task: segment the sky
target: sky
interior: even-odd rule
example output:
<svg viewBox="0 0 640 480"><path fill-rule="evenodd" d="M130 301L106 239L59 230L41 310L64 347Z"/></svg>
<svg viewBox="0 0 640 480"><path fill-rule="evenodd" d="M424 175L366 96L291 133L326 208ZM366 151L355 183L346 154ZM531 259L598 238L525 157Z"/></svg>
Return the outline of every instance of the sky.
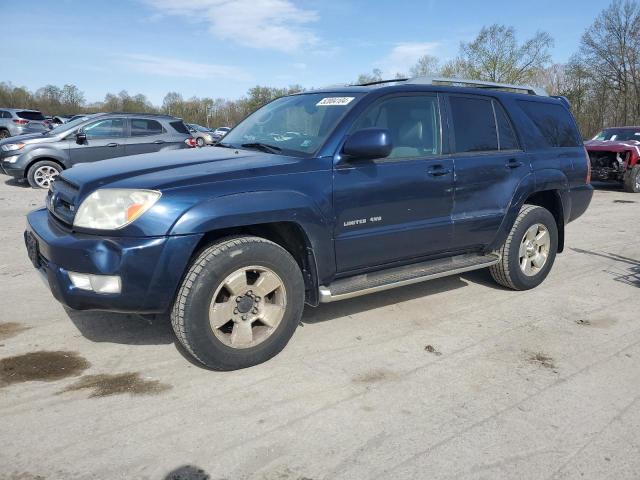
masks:
<svg viewBox="0 0 640 480"><path fill-rule="evenodd" d="M0 80L34 90L44 85L73 83L81 89L89 102L102 100L107 92L116 93L124 89L131 95L142 93L158 106L167 92L176 91L185 97L238 98L254 85L279 86L298 84L310 88L354 81L360 74L379 67L389 79L397 72L407 72L421 54L432 54L445 61L456 56L461 42L472 40L483 26L498 23L513 26L519 39L526 39L540 29L554 37L553 62L565 62L576 51L582 34L610 0L533 0L529 1L425 0L323 0L0 0L4 45L0 52Z"/></svg>

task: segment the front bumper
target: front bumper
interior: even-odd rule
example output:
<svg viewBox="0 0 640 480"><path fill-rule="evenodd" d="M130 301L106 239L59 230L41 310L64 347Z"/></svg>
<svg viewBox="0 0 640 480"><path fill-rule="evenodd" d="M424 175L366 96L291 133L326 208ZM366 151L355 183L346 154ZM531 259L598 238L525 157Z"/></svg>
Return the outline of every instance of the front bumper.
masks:
<svg viewBox="0 0 640 480"><path fill-rule="evenodd" d="M75 233L67 229L50 217L46 208L29 213L25 239L30 258L45 280L55 298L72 309L144 313L163 313L169 309L192 253L202 237L202 234L158 237L105 237ZM104 275L117 275L121 277L122 291L118 294L102 294L73 287L68 271L82 273Z"/></svg>
<svg viewBox="0 0 640 480"><path fill-rule="evenodd" d="M21 161L20 154L15 154L15 152L4 152L0 151L0 171L5 174L18 178L24 178L24 168ZM10 159L15 161L9 162Z"/></svg>

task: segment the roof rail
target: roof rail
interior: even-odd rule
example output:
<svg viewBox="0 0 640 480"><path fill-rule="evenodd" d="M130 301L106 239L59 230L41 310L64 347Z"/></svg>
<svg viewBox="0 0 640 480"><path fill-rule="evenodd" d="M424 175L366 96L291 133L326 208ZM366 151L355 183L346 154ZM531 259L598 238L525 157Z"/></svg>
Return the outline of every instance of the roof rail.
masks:
<svg viewBox="0 0 640 480"><path fill-rule="evenodd" d="M417 77L406 80L406 83L411 84L439 85L468 86L478 88L497 89L511 91L518 93L525 93L530 95L545 96L549 96L544 88L530 86L506 84L487 81L474 80L457 78L435 77L425 77Z"/></svg>
<svg viewBox="0 0 640 480"><path fill-rule="evenodd" d="M353 86L370 86L382 84L387 83L402 82L406 82L410 79L406 78L397 78L395 79L379 80L368 82L357 84Z"/></svg>

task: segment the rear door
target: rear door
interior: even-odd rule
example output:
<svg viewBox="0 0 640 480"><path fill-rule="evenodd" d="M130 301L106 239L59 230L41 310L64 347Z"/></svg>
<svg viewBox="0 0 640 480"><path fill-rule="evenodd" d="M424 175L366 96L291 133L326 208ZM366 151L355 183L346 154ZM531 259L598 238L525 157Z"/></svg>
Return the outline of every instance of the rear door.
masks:
<svg viewBox="0 0 640 480"><path fill-rule="evenodd" d="M438 95L433 94L389 95L373 103L355 122L350 132L373 127L388 129L394 146L389 157L367 160L340 161L335 167L334 174L335 247L338 272L345 272L397 262L404 262L448 250L451 242L451 224L453 168L452 159L442 155L440 111Z"/></svg>
<svg viewBox="0 0 640 480"><path fill-rule="evenodd" d="M166 145L168 137L165 130L160 122L153 119L132 117L130 120L130 132L126 142L125 149L126 155L134 155L138 154L156 152L162 149Z"/></svg>
<svg viewBox="0 0 640 480"><path fill-rule="evenodd" d="M118 157L125 155L125 118L117 117L102 119L89 123L80 130L86 134L87 139L85 143L79 144L75 141L75 136L69 137L69 152L71 163L72 164L96 161Z"/></svg>
<svg viewBox="0 0 640 480"><path fill-rule="evenodd" d="M529 158L522 150L511 121L503 107L497 99L483 96L448 94L451 149L455 165L453 221L453 234L452 247L456 250L473 250L482 248L491 242L497 233L518 185L530 172Z"/></svg>

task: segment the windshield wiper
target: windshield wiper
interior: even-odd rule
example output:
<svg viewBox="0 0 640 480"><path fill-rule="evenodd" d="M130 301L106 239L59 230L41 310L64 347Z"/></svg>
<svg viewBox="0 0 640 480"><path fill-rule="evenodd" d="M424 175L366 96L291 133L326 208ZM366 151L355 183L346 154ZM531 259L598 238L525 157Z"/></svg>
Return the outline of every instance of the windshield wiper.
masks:
<svg viewBox="0 0 640 480"><path fill-rule="evenodd" d="M248 148L252 148L260 150L269 153L278 153L283 150L279 147L259 142L252 142L250 143L245 143L241 144L241 147Z"/></svg>

